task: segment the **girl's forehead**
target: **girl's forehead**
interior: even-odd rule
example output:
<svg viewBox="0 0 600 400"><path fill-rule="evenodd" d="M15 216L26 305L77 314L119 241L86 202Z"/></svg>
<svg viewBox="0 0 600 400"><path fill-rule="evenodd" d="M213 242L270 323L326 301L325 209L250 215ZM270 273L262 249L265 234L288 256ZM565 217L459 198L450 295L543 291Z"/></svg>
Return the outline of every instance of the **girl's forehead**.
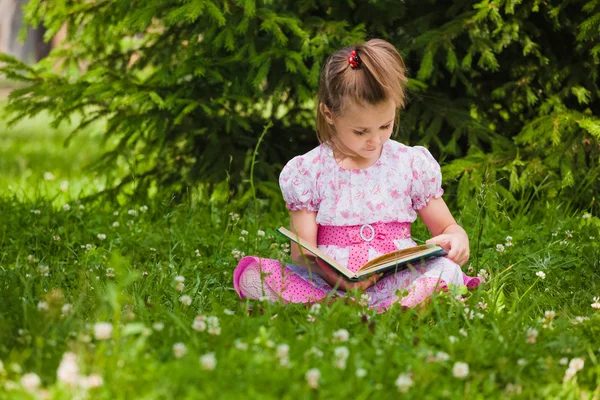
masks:
<svg viewBox="0 0 600 400"><path fill-rule="evenodd" d="M394 119L396 112L396 107L394 101L390 99L389 100L373 105L352 100L347 101L344 107L344 111L342 117L348 124L366 127L371 126L375 126L379 124L386 123Z"/></svg>

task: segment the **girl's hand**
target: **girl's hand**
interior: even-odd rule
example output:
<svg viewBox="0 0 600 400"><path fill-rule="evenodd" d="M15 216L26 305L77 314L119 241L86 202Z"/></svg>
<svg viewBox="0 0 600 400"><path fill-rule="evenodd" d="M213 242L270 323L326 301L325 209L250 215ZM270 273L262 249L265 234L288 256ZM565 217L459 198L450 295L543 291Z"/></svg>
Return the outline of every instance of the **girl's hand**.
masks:
<svg viewBox="0 0 600 400"><path fill-rule="evenodd" d="M443 233L426 241L427 244L438 244L448 253L446 257L461 266L467 263L470 254L468 237L462 228L459 230L454 230L453 232Z"/></svg>
<svg viewBox="0 0 600 400"><path fill-rule="evenodd" d="M363 280L354 282L348 279L343 275L342 275L336 270L318 258L316 260L320 268L322 273L318 274L332 287L337 287L342 290L347 291L355 289L363 291L376 283L380 279L383 274L374 274Z"/></svg>

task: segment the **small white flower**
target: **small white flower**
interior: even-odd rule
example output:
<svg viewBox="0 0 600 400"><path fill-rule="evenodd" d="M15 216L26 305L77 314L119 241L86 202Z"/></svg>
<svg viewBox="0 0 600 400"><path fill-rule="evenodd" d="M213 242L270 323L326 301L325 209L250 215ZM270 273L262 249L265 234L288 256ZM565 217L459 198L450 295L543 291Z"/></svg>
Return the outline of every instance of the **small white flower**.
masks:
<svg viewBox="0 0 600 400"><path fill-rule="evenodd" d="M182 283L185 281L185 277L181 276L177 276L173 279L177 282Z"/></svg>
<svg viewBox="0 0 600 400"><path fill-rule="evenodd" d="M512 242L513 239L512 236L507 236L505 239L506 242Z"/></svg>
<svg viewBox="0 0 600 400"><path fill-rule="evenodd" d="M216 366L217 361L214 352L211 352L201 356L200 361L201 365L204 370L214 370Z"/></svg>
<svg viewBox="0 0 600 400"><path fill-rule="evenodd" d="M193 329L199 332L201 332L205 331L207 327L205 315L197 315L192 325Z"/></svg>
<svg viewBox="0 0 600 400"><path fill-rule="evenodd" d="M536 329L530 328L527 331L527 337L526 342L530 344L532 344L536 343L537 335L538 337L538 332Z"/></svg>
<svg viewBox="0 0 600 400"><path fill-rule="evenodd" d="M49 172L46 172L43 174L44 180L51 181L56 179L53 173Z"/></svg>
<svg viewBox="0 0 600 400"><path fill-rule="evenodd" d="M447 353L443 352L438 352L435 357L435 360L438 362L442 362L447 361L451 358L450 357Z"/></svg>
<svg viewBox="0 0 600 400"><path fill-rule="evenodd" d="M162 331L164 328L164 323L160 322L157 322L153 324L152 327L155 331Z"/></svg>
<svg viewBox="0 0 600 400"><path fill-rule="evenodd" d="M86 251L89 251L93 249L93 245L91 244L87 244L85 245Z"/></svg>
<svg viewBox="0 0 600 400"><path fill-rule="evenodd" d="M34 373L28 373L24 375L23 375L20 380L21 384L26 391L31 392L35 392L38 387L40 386L41 382L41 381L38 375Z"/></svg>
<svg viewBox="0 0 600 400"><path fill-rule="evenodd" d="M137 216L138 214L136 210L132 209L130 209L129 211L128 209L128 214L132 216Z"/></svg>
<svg viewBox="0 0 600 400"><path fill-rule="evenodd" d="M578 371L572 368L567 368L566 372L565 370L565 375L563 379L563 383L568 381L571 380L576 374L577 372Z"/></svg>
<svg viewBox="0 0 600 400"><path fill-rule="evenodd" d="M103 240L107 239L106 238L106 235L104 234L99 234L97 235L98 239Z"/></svg>
<svg viewBox="0 0 600 400"><path fill-rule="evenodd" d="M106 340L111 338L113 329L113 325L111 323L105 322L99 322L94 325L94 337L98 340Z"/></svg>
<svg viewBox="0 0 600 400"><path fill-rule="evenodd" d="M49 267L45 265L39 265L38 268L39 273L43 276L49 276Z"/></svg>
<svg viewBox="0 0 600 400"><path fill-rule="evenodd" d="M264 237L265 236L265 232L261 230L258 230L257 232L257 236L262 237Z"/></svg>
<svg viewBox="0 0 600 400"><path fill-rule="evenodd" d="M178 342L173 345L173 351L175 358L179 359L183 357L187 352L187 348L184 343Z"/></svg>
<svg viewBox="0 0 600 400"><path fill-rule="evenodd" d="M70 205L68 204L64 204L62 208L63 208L64 211L70 211L71 209Z"/></svg>
<svg viewBox="0 0 600 400"><path fill-rule="evenodd" d="M582 219L589 219L591 216L591 214L589 213L585 213L582 215Z"/></svg>
<svg viewBox="0 0 600 400"><path fill-rule="evenodd" d="M362 293L358 303L361 307L365 307L369 305L372 299L367 293Z"/></svg>
<svg viewBox="0 0 600 400"><path fill-rule="evenodd" d="M63 305L61 309L61 315L64 317L71 313L73 308L73 307L71 304L67 303Z"/></svg>
<svg viewBox="0 0 600 400"><path fill-rule="evenodd" d="M114 216L118 216L119 215L119 211L114 211L113 214Z"/></svg>
<svg viewBox="0 0 600 400"><path fill-rule="evenodd" d="M180 302L186 306L187 306L191 305L192 301L191 297L187 295L184 295L179 298L179 300Z"/></svg>
<svg viewBox="0 0 600 400"><path fill-rule="evenodd" d="M451 344L456 343L458 340L458 338L454 336L449 336L448 338Z"/></svg>
<svg viewBox="0 0 600 400"><path fill-rule="evenodd" d="M502 253L505 251L505 246L501 244L497 244L496 247L497 252Z"/></svg>
<svg viewBox="0 0 600 400"><path fill-rule="evenodd" d="M560 359L559 362L560 365L567 365L569 361L567 357L564 357Z"/></svg>
<svg viewBox="0 0 600 400"><path fill-rule="evenodd" d="M60 236L54 235L52 239L55 241L59 241L61 240Z"/></svg>
<svg viewBox="0 0 600 400"><path fill-rule="evenodd" d="M320 312L321 308L321 304L317 303L315 303L311 305L310 312L312 314L318 314Z"/></svg>
<svg viewBox="0 0 600 400"><path fill-rule="evenodd" d="M59 366L57 370L57 377L59 381L68 385L72 386L76 386L79 381L79 368L77 364L77 358L75 354L70 352L66 352L63 356Z"/></svg>
<svg viewBox="0 0 600 400"><path fill-rule="evenodd" d="M455 362L452 372L453 372L453 376L459 378L465 378L469 373L469 366L467 363L461 362Z"/></svg>
<svg viewBox="0 0 600 400"><path fill-rule="evenodd" d="M356 373L356 377L358 378L362 378L366 376L367 375L367 371L365 369L361 368L357 368Z"/></svg>
<svg viewBox="0 0 600 400"><path fill-rule="evenodd" d="M477 274L477 277L486 282L489 282L490 278L491 278L490 273L486 270L481 268Z"/></svg>
<svg viewBox="0 0 600 400"><path fill-rule="evenodd" d="M313 323L316 321L316 317L312 314L308 314L307 319L308 322Z"/></svg>
<svg viewBox="0 0 600 400"><path fill-rule="evenodd" d="M248 231L244 230L242 230L241 233L241 235L248 235Z"/></svg>
<svg viewBox="0 0 600 400"><path fill-rule="evenodd" d="M467 331L463 328L462 327L459 331L459 333L465 337L467 337Z"/></svg>
<svg viewBox="0 0 600 400"><path fill-rule="evenodd" d="M239 241L244 242L245 242L246 239L242 236L240 236L239 239Z"/></svg>
<svg viewBox="0 0 600 400"><path fill-rule="evenodd" d="M334 349L334 358L335 365L338 369L342 369L342 370L346 368L346 362L349 355L349 351L347 347L343 346L339 346Z"/></svg>
<svg viewBox="0 0 600 400"><path fill-rule="evenodd" d="M519 366L523 366L527 364L527 360L523 358L521 358L517 360L517 363Z"/></svg>
<svg viewBox="0 0 600 400"><path fill-rule="evenodd" d="M115 228L120 226L119 222L117 221L116 221L112 223L112 227L113 227Z"/></svg>
<svg viewBox="0 0 600 400"><path fill-rule="evenodd" d="M32 209L31 212L32 213L36 215L40 215L41 213L41 211L36 209Z"/></svg>
<svg viewBox="0 0 600 400"><path fill-rule="evenodd" d="M335 342L347 342L349 339L349 332L345 329L339 329L333 333L333 337L332 341Z"/></svg>
<svg viewBox="0 0 600 400"><path fill-rule="evenodd" d="M591 304L591 307L595 309L600 309L600 297L594 297L593 299L594 303Z"/></svg>
<svg viewBox="0 0 600 400"><path fill-rule="evenodd" d="M397 379L396 378L395 384L398 389L398 391L404 393L408 392L411 387L412 387L414 383L410 375L406 374L400 374Z"/></svg>
<svg viewBox="0 0 600 400"><path fill-rule="evenodd" d="M49 308L49 306L47 302L42 301L38 303L37 306L38 311L47 311Z"/></svg>
<svg viewBox="0 0 600 400"><path fill-rule="evenodd" d="M286 344L279 344L276 350L276 356L280 359L287 358L289 354L289 352L290 346Z"/></svg>
<svg viewBox="0 0 600 400"><path fill-rule="evenodd" d="M581 358L574 358L570 361L569 366L569 368L579 371L583 369L584 365L584 360Z"/></svg>
<svg viewBox="0 0 600 400"><path fill-rule="evenodd" d="M311 368L313 369L308 370L305 375L305 378L310 388L315 389L317 389L319 385L319 380L321 375L320 370L316 368Z"/></svg>
<svg viewBox="0 0 600 400"><path fill-rule="evenodd" d="M98 374L92 374L87 377L87 385L91 388L97 388L103 385L103 381L102 377Z"/></svg>
<svg viewBox="0 0 600 400"><path fill-rule="evenodd" d="M176 290L182 292L185 288L185 284L182 282L177 282L176 286Z"/></svg>
<svg viewBox="0 0 600 400"><path fill-rule="evenodd" d="M142 213L144 213L148 211L148 206L144 205L143 205L139 208Z"/></svg>
<svg viewBox="0 0 600 400"><path fill-rule="evenodd" d="M69 182L67 181L62 181L60 185L60 189L62 192L66 192L68 190L69 186Z"/></svg>
<svg viewBox="0 0 600 400"><path fill-rule="evenodd" d="M223 313L230 316L235 315L235 312L231 310L227 309L225 309L224 308Z"/></svg>
<svg viewBox="0 0 600 400"><path fill-rule="evenodd" d="M537 271L536 274L536 276L542 279L542 280L546 278L546 274L542 271Z"/></svg>
<svg viewBox="0 0 600 400"><path fill-rule="evenodd" d="M217 316L209 316L207 319L208 333L211 335L220 335L221 332L221 328L219 324L219 321Z"/></svg>
<svg viewBox="0 0 600 400"><path fill-rule="evenodd" d="M242 351L246 351L248 348L248 344L244 342L243 342L238 339L238 340L235 341L235 345L236 349Z"/></svg>

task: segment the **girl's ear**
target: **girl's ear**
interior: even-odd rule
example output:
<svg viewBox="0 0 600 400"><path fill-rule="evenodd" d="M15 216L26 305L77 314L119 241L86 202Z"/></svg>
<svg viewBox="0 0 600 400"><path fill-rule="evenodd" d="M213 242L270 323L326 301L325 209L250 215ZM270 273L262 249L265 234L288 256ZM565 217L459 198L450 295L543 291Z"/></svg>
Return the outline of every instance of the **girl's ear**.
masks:
<svg viewBox="0 0 600 400"><path fill-rule="evenodd" d="M320 111L324 116L328 124L333 125L333 115L329 109L324 103L320 103L319 107Z"/></svg>

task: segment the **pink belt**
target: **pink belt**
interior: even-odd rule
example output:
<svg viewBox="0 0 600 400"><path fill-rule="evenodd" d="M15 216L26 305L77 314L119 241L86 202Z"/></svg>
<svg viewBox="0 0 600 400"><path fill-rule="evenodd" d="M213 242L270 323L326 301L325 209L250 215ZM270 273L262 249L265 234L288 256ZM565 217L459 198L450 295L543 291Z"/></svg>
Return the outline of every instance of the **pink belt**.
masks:
<svg viewBox="0 0 600 400"><path fill-rule="evenodd" d="M383 254L388 253L397 249L392 240L411 238L410 223L406 222L391 222L348 226L318 226L317 245L334 245L340 247L350 247L348 267L351 271L355 272L368 261L369 247L371 247Z"/></svg>

